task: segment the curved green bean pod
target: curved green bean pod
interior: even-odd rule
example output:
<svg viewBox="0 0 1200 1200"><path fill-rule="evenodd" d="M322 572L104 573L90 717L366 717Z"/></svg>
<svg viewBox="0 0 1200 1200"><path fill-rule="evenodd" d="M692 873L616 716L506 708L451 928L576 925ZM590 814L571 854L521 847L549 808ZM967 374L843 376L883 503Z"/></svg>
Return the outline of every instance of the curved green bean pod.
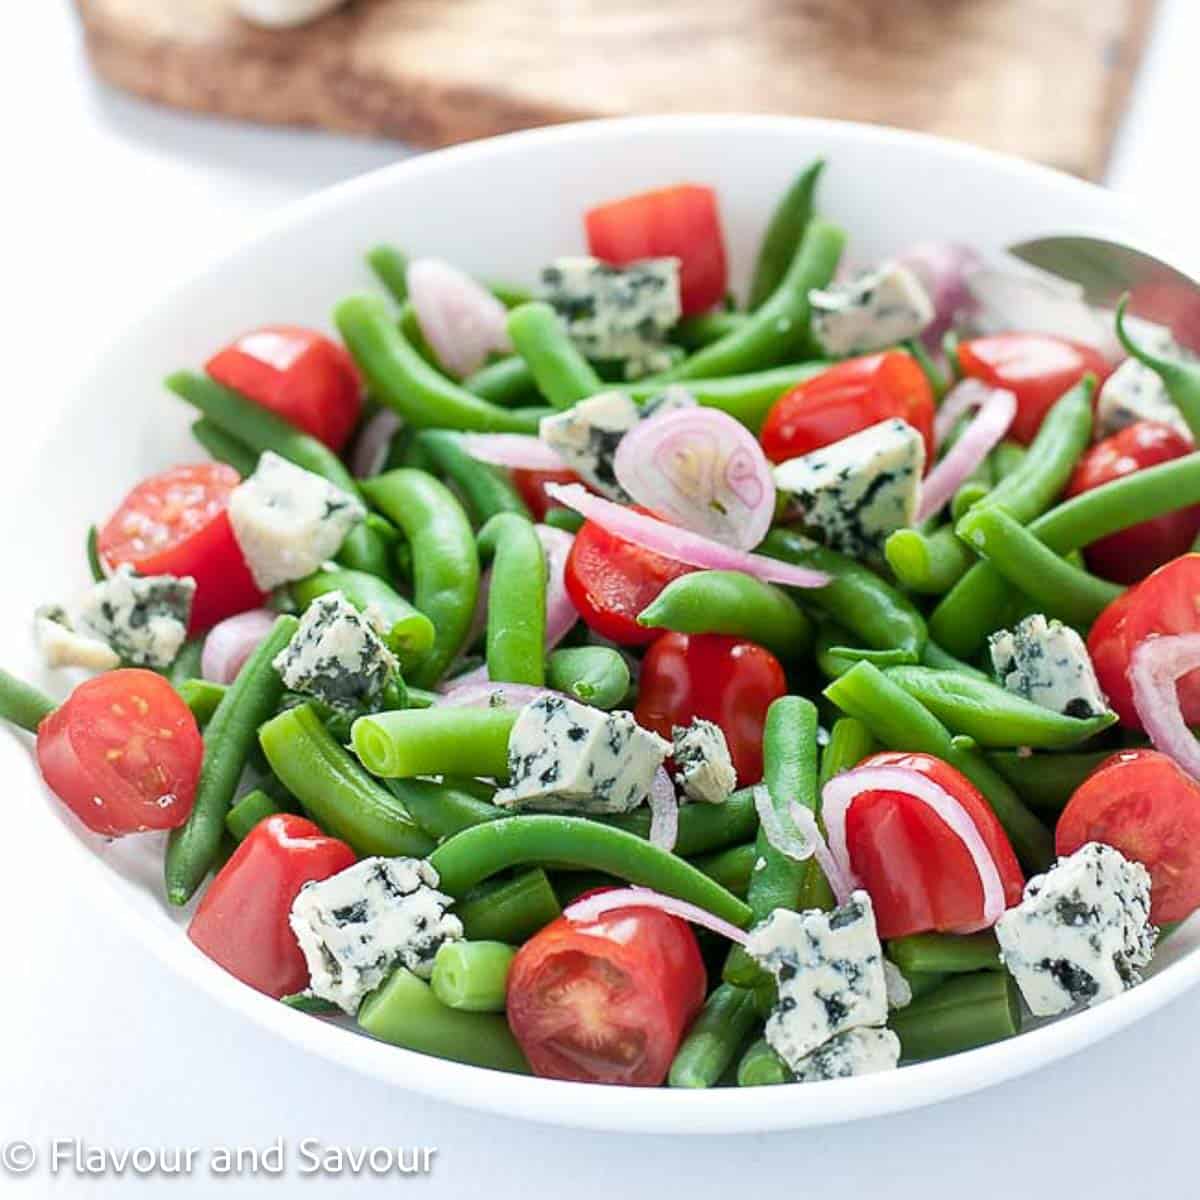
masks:
<svg viewBox="0 0 1200 1200"><path fill-rule="evenodd" d="M508 771L508 739L518 711L504 708L436 707L383 712L357 718L351 729L352 748L370 773L387 779L443 774L505 778Z"/></svg>
<svg viewBox="0 0 1200 1200"><path fill-rule="evenodd" d="M970 548L959 539L952 526L947 525L928 533L916 528L899 529L889 535L884 544L885 557L897 579L905 588L921 594L942 595L958 581L977 559Z"/></svg>
<svg viewBox="0 0 1200 1200"><path fill-rule="evenodd" d="M623 655L613 648L605 646L582 646L557 649L548 656L546 667L546 685L571 696L583 703L607 710L617 707L629 693L631 678L629 666Z"/></svg>
<svg viewBox="0 0 1200 1200"><path fill-rule="evenodd" d="M7 721L29 732L35 733L42 720L57 708L56 702L32 686L0 669L0 719Z"/></svg>
<svg viewBox="0 0 1200 1200"><path fill-rule="evenodd" d="M507 817L510 813L474 795L463 787L445 780L440 783L418 778L392 778L385 781L386 786L425 833L439 841L477 824Z"/></svg>
<svg viewBox="0 0 1200 1200"><path fill-rule="evenodd" d="M473 458L463 447L460 436L451 430L422 430L415 436L415 444L425 452L438 472L448 477L456 487L476 522L482 524L498 513L507 512L530 518L529 510L512 483L507 473L492 465Z"/></svg>
<svg viewBox="0 0 1200 1200"><path fill-rule="evenodd" d="M904 1060L923 1060L961 1052L1015 1035L1020 1029L1020 1009L1015 988L1006 974L989 971L954 977L891 1015L888 1023L900 1039Z"/></svg>
<svg viewBox="0 0 1200 1200"><path fill-rule="evenodd" d="M176 687L185 680L201 677L204 637L200 636L185 642L168 669L167 678Z"/></svg>
<svg viewBox="0 0 1200 1200"><path fill-rule="evenodd" d="M950 655L935 642L931 640L926 643L921 660L922 665L930 668L953 671L978 679L990 681L991 677L983 671Z"/></svg>
<svg viewBox="0 0 1200 1200"><path fill-rule="evenodd" d="M691 859L693 865L739 898L745 899L754 865L758 857L755 842L749 842L742 845Z"/></svg>
<svg viewBox="0 0 1200 1200"><path fill-rule="evenodd" d="M94 582L100 583L105 581L107 577L100 555L98 545L99 533L97 528L94 524L88 527L85 546L89 572Z"/></svg>
<svg viewBox="0 0 1200 1200"><path fill-rule="evenodd" d="M696 351L740 329L750 317L747 313L723 310L714 310L682 319L669 333L669 341L690 351Z"/></svg>
<svg viewBox="0 0 1200 1200"><path fill-rule="evenodd" d="M756 256L747 298L747 308L752 312L760 308L772 296L784 279L814 214L815 193L826 162L819 157L797 176L779 201L771 216Z"/></svg>
<svg viewBox="0 0 1200 1200"><path fill-rule="evenodd" d="M244 479L255 472L260 454L207 418L201 418L192 424L191 431L197 442L217 461L233 467Z"/></svg>
<svg viewBox="0 0 1200 1200"><path fill-rule="evenodd" d="M688 804L681 807L675 853L681 856L691 856L717 850L755 837L758 825L753 788L744 788L734 793L722 804ZM650 815L644 807L625 814L598 817L598 821L645 839L649 837Z"/></svg>
<svg viewBox="0 0 1200 1200"><path fill-rule="evenodd" d="M371 249L366 256L366 261L377 277L397 304L403 304L408 300L407 270L409 262L408 256L396 247L388 244L379 244Z"/></svg>
<svg viewBox="0 0 1200 1200"><path fill-rule="evenodd" d="M751 991L725 983L718 986L709 996L679 1047L671 1064L668 1077L669 1086L679 1088L705 1088L715 1086L732 1062L757 1019L755 1000Z"/></svg>
<svg viewBox="0 0 1200 1200"><path fill-rule="evenodd" d="M467 896L456 903L454 911L462 923L465 936L473 940L494 940L516 945L520 944L561 915L559 900L544 870L534 867L502 882L491 882L471 891Z"/></svg>
<svg viewBox="0 0 1200 1200"><path fill-rule="evenodd" d="M966 935L922 933L889 940L887 951L888 957L906 974L961 974L981 970L1004 971L995 934L989 931Z"/></svg>
<svg viewBox="0 0 1200 1200"><path fill-rule="evenodd" d="M492 560L492 576L487 608L486 657L489 677L492 681L542 685L545 678L546 589L547 569L542 545L529 518L507 511L492 517L478 534L478 545L481 557Z"/></svg>
<svg viewBox="0 0 1200 1200"><path fill-rule="evenodd" d="M1034 754L1017 751L989 753L987 757L989 762L1032 807L1052 813L1060 812L1086 778L1113 754L1113 749L1070 753Z"/></svg>
<svg viewBox="0 0 1200 1200"><path fill-rule="evenodd" d="M1179 410L1194 439L1200 442L1200 367L1181 360L1175 360L1149 351L1134 340L1127 330L1125 319L1129 298L1127 293L1119 303L1116 314L1116 331L1121 344L1130 355L1152 370L1160 377L1169 398Z"/></svg>
<svg viewBox="0 0 1200 1200"><path fill-rule="evenodd" d="M850 646L853 639L844 628L831 621L824 621L819 625L814 646L814 657L820 671L829 678L834 679L847 672L859 661L869 661L882 668L911 662L911 654L902 650L886 651L870 651Z"/></svg>
<svg viewBox="0 0 1200 1200"><path fill-rule="evenodd" d="M504 407L536 404L540 396L533 374L525 360L518 355L512 355L495 361L482 367L463 381L464 389L481 398Z"/></svg>
<svg viewBox="0 0 1200 1200"><path fill-rule="evenodd" d="M516 351L526 363L539 390L554 408L566 409L580 401L605 390L604 382L571 340L566 326L555 310L547 303L536 301L518 306L509 313L507 324L509 336Z"/></svg>

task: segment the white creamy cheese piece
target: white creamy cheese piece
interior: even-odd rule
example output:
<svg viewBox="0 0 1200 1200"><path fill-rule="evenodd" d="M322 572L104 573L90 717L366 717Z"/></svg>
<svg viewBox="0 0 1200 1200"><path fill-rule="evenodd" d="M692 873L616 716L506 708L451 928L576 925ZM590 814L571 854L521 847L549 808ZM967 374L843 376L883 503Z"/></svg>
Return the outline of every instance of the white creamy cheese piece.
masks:
<svg viewBox="0 0 1200 1200"><path fill-rule="evenodd" d="M51 667L79 667L95 671L112 670L120 665L120 656L105 642L98 638L77 632L66 611L60 606L44 606L35 613L35 637L40 651L46 664Z"/></svg>
<svg viewBox="0 0 1200 1200"><path fill-rule="evenodd" d="M674 726L672 730L674 763L676 771L676 779L689 799L714 804L723 803L736 787L736 773L725 736L721 728L715 723L696 717L686 726Z"/></svg>
<svg viewBox="0 0 1200 1200"><path fill-rule="evenodd" d="M912 1002L913 996L911 985L901 970L892 961L885 957L883 961L883 968L886 988L888 1007L893 1010L906 1007Z"/></svg>
<svg viewBox="0 0 1200 1200"><path fill-rule="evenodd" d="M367 514L361 502L322 477L301 468L269 450L263 453L253 474L234 489L229 500L228 510L234 533L257 585L264 591L311 574L336 553L348 534Z"/></svg>
<svg viewBox="0 0 1200 1200"><path fill-rule="evenodd" d="M899 1039L889 1028L856 1028L836 1036L799 1061L793 1069L797 1082L815 1082L873 1074L894 1069L898 1066L901 1050Z"/></svg>
<svg viewBox="0 0 1200 1200"><path fill-rule="evenodd" d="M431 975L434 956L444 942L462 937L461 921L447 911L453 899L437 891L438 873L427 861L421 859L369 857L326 879L304 884L292 904L289 921L310 970L310 991L354 1014L364 996L380 984L395 967L403 966L425 979Z"/></svg>
<svg viewBox="0 0 1200 1200"><path fill-rule="evenodd" d="M1146 869L1105 844L1090 842L1027 883L1021 903L1002 915L995 927L1003 962L1015 980L1030 1010L1037 1016L1053 1016L1080 1004L1095 1005L1142 981L1140 971L1151 959L1158 931L1149 922L1151 880Z"/></svg>
<svg viewBox="0 0 1200 1200"><path fill-rule="evenodd" d="M357 708L377 700L396 671L398 664L366 616L358 612L339 591L319 595L305 611L295 634L272 663L289 690L313 696L334 707Z"/></svg>
<svg viewBox="0 0 1200 1200"><path fill-rule="evenodd" d="M802 523L827 547L855 557L878 557L885 539L896 530L913 524L919 502L921 480L925 463L925 445L918 430L895 417L775 467L773 476L779 489L792 495L803 514Z"/></svg>
<svg viewBox="0 0 1200 1200"><path fill-rule="evenodd" d="M749 954L775 977L780 997L766 1024L766 1039L794 1071L817 1047L854 1028L884 1025L889 1010L881 947L870 898L865 891L855 891L847 903L829 913L813 909L799 913L779 908L752 930L746 947Z"/></svg>
<svg viewBox="0 0 1200 1200"><path fill-rule="evenodd" d="M845 282L810 291L811 327L814 338L829 357L842 357L879 350L920 335L933 322L935 310L926 290L912 270L896 263L887 263L878 269Z"/></svg>
<svg viewBox="0 0 1200 1200"><path fill-rule="evenodd" d="M1101 715L1109 710L1083 639L1076 630L1055 619L1048 620L1043 614L1031 614L1012 629L999 631L989 636L989 650L996 675L1006 689L1044 707L1071 717L1086 718Z"/></svg>
<svg viewBox="0 0 1200 1200"><path fill-rule="evenodd" d="M138 576L127 563L106 580L96 583L82 598L75 618L78 633L96 637L103 641L127 664L155 668L167 667L173 661L186 638L196 583L191 577L178 578L170 575Z"/></svg>
<svg viewBox="0 0 1200 1200"><path fill-rule="evenodd" d="M240 16L253 23L268 28L286 28L305 24L342 6L348 0L237 0L237 10Z"/></svg>
<svg viewBox="0 0 1200 1200"><path fill-rule="evenodd" d="M655 773L670 752L671 744L638 725L629 711L606 712L551 693L540 697L521 709L508 742L509 786L495 793L495 803L505 807L551 812L618 813L629 811L648 799Z"/></svg>

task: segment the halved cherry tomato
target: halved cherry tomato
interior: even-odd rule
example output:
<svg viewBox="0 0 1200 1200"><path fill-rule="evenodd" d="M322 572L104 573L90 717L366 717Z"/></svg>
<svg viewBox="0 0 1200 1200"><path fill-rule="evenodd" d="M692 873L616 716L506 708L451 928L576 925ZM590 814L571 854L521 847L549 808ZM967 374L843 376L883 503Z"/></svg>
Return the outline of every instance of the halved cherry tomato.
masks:
<svg viewBox="0 0 1200 1200"><path fill-rule="evenodd" d="M545 489L548 484L555 483L564 484L581 482L579 475L568 469L545 471L515 468L510 471L512 481L536 522L543 520L548 509L558 504L546 494Z"/></svg>
<svg viewBox="0 0 1200 1200"><path fill-rule="evenodd" d="M1100 352L1088 346L1048 334L1034 333L1006 333L977 338L961 343L958 350L959 367L966 375L1012 391L1017 399L1018 409L1009 435L1026 444L1033 439L1045 415L1058 399L1090 371L1100 384L1110 372L1110 365Z"/></svg>
<svg viewBox="0 0 1200 1200"><path fill-rule="evenodd" d="M306 328L280 325L264 327L247 332L209 359L205 369L214 380L241 393L337 451L341 451L362 414L362 387L356 367L347 351L324 335Z"/></svg>
<svg viewBox="0 0 1200 1200"><path fill-rule="evenodd" d="M1133 702L1132 684L1127 676L1133 650L1149 636L1200 632L1200 554L1186 554L1164 565L1120 596L1102 612L1092 627L1087 644L1100 684L1124 726L1134 729L1143 728ZM1182 712L1189 726L1200 724L1200 673L1200 669L1178 679L1177 690Z"/></svg>
<svg viewBox="0 0 1200 1200"><path fill-rule="evenodd" d="M983 891L978 872L962 840L926 804L902 792L871 792L860 795L847 812L846 831L851 865L872 899L880 936L889 938L927 931L953 932L979 928L983 913ZM884 752L864 760L860 767L895 766L921 772L958 800L978 830L997 867L1007 907L1020 902L1024 879L1012 846L988 803L965 776L942 760L923 753Z"/></svg>
<svg viewBox="0 0 1200 1200"><path fill-rule="evenodd" d="M192 576L197 584L191 620L192 630L203 630L226 617L262 604L263 594L255 584L227 516L228 497L241 480L236 471L221 463L177 467L147 478L132 490L99 532L98 551L106 563L113 567L128 563L139 573Z"/></svg>
<svg viewBox="0 0 1200 1200"><path fill-rule="evenodd" d="M1179 509L1109 536L1088 546L1084 552L1088 567L1102 577L1126 584L1135 583L1164 563L1187 551L1200 531L1200 505ZM1141 420L1096 444L1080 459L1066 490L1066 496L1071 497L1144 469L1191 453L1192 445L1183 435L1166 424Z"/></svg>
<svg viewBox="0 0 1200 1200"><path fill-rule="evenodd" d="M684 921L653 908L631 907L613 910L588 923L575 923L563 915L522 945L511 966L507 984L507 1019L536 1076L566 1080L656 1087L664 1081L685 1029L705 1000L706 973L693 932Z"/></svg>
<svg viewBox="0 0 1200 1200"><path fill-rule="evenodd" d="M933 442L934 396L927 377L911 355L899 350L842 361L783 394L769 410L759 438L768 457L779 463L830 444L887 419L900 417L919 431L925 441L927 458L932 462Z"/></svg>
<svg viewBox="0 0 1200 1200"><path fill-rule="evenodd" d="M36 751L40 770L48 786L93 832L113 837L144 831L175 828L184 822L192 810L204 747L196 720L186 704L162 676L144 669L116 669L80 684L61 707L49 714L39 725Z"/></svg>
<svg viewBox="0 0 1200 1200"><path fill-rule="evenodd" d="M645 654L641 670L635 716L640 724L670 740L673 725L687 725L695 716L715 722L724 732L741 787L759 782L762 776L762 740L767 708L771 702L788 691L783 668L774 655L756 643L724 635L688 635L672 632L661 635Z"/></svg>
<svg viewBox="0 0 1200 1200"><path fill-rule="evenodd" d="M209 885L188 927L188 937L201 951L241 981L277 999L304 989L310 981L306 961L288 921L292 904L304 883L325 879L354 864L356 857L350 846L323 833L312 821L290 814L278 814L263 819L249 833Z"/></svg>
<svg viewBox="0 0 1200 1200"><path fill-rule="evenodd" d="M565 566L565 584L572 602L587 625L602 636L623 645L646 645L660 635L660 631L639 625L636 616L653 601L669 582L695 569L620 538L588 520L577 533Z"/></svg>
<svg viewBox="0 0 1200 1200"><path fill-rule="evenodd" d="M1056 851L1066 856L1089 842L1100 842L1145 865L1151 876L1151 920L1156 923L1183 920L1200 906L1200 785L1169 757L1152 749L1119 752L1102 764L1078 787L1060 816L1055 833Z"/></svg>
<svg viewBox="0 0 1200 1200"><path fill-rule="evenodd" d="M590 209L584 217L591 255L617 266L651 257L674 257L679 258L682 310L685 316L711 309L727 292L727 269L726 254L715 194L711 188L694 185L681 185L635 195Z"/></svg>

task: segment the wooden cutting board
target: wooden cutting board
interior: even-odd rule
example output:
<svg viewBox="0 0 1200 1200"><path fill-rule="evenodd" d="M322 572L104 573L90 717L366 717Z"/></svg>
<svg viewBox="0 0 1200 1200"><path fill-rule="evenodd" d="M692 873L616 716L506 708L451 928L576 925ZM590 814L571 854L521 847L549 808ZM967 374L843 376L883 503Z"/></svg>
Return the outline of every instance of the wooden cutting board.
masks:
<svg viewBox="0 0 1200 1200"><path fill-rule="evenodd" d="M580 117L671 112L765 112L849 118L923 130L1034 158L1087 177L1101 174L1139 57L1155 0L359 0L303 29L278 32L256 29L235 17L233 0L75 0L94 69L109 82L155 101L226 116L392 137L429 147Z"/></svg>

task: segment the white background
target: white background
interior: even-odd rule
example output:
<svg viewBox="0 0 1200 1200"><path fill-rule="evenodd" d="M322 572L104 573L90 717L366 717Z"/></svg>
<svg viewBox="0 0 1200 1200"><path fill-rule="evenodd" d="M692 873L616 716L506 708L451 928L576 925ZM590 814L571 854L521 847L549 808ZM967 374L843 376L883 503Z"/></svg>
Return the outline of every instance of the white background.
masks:
<svg viewBox="0 0 1200 1200"><path fill-rule="evenodd" d="M23 829L19 795L1 795L5 819L0 861L0 1140L75 1137L106 1147L260 1145L312 1136L331 1146L422 1145L439 1148L429 1179L306 1180L304 1193L347 1195L353 1187L407 1187L429 1196L637 1197L686 1192L698 1200L751 1189L848 1196L886 1192L891 1199L1029 1194L1099 1197L1193 1191L1196 1093L1200 1092L1200 995L1193 995L1080 1057L986 1093L908 1115L805 1133L720 1139L622 1138L519 1124L433 1103L300 1056L183 987L123 932L98 919L78 883L57 873L49 823ZM83 365L145 300L291 199L402 156L396 146L234 126L153 109L100 88L89 79L67 0L37 0L9 6L0 52L0 160L3 170L0 295L5 316L0 390L6 498L37 493L14 490ZM1200 5L1194 0L1161 0L1160 18L1109 180L1198 247L1195 54L1200 47ZM38 1172L18 1182L0 1174L0 1197L108 1194L123 1185L142 1195L294 1195L298 1184L281 1180L85 1182ZM120 396L96 397L119 418Z"/></svg>

